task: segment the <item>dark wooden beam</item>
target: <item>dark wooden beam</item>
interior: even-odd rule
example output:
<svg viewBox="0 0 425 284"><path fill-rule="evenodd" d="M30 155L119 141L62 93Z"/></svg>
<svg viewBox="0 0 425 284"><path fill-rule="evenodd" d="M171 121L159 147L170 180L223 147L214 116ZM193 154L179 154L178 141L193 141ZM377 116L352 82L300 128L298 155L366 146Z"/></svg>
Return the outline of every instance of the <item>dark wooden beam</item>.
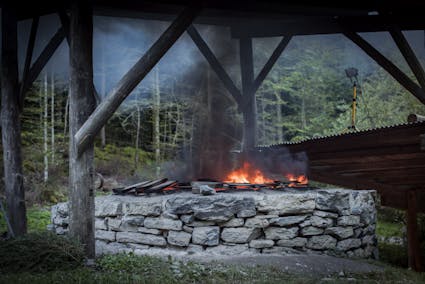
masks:
<svg viewBox="0 0 425 284"><path fill-rule="evenodd" d="M419 84L422 88L422 90L425 90L425 73L423 68L407 40L400 29L397 27L393 27L389 31L394 41L398 47L401 53L405 59L416 78Z"/></svg>
<svg viewBox="0 0 425 284"><path fill-rule="evenodd" d="M212 51L207 44L203 39L195 27L192 25L186 30L195 44L208 62L210 66L221 81L224 85L227 90L233 97L240 106L242 102L242 96L240 90L236 87L234 83L228 74L218 60Z"/></svg>
<svg viewBox="0 0 425 284"><path fill-rule="evenodd" d="M31 67L28 73L28 78L26 84L27 88L32 85L32 84L37 78L43 69L55 52L62 42L65 37L65 33L63 28L61 26L50 40L36 60ZM23 89L23 93L27 92Z"/></svg>
<svg viewBox="0 0 425 284"><path fill-rule="evenodd" d="M95 111L82 126L75 136L79 154L83 153L88 146L93 142L94 138L124 100L138 84L149 72L163 56L187 28L192 24L193 20L200 11L200 7L196 6L191 6L183 10L156 42L152 45L142 58L139 59L135 64L122 78L104 101L97 107Z"/></svg>
<svg viewBox="0 0 425 284"><path fill-rule="evenodd" d="M349 31L345 31L343 34L357 45L367 54L374 60L396 80L405 88L411 93L421 102L425 105L425 91L418 85L412 80L402 71L394 64L384 56L376 49L370 44L355 32Z"/></svg>
<svg viewBox="0 0 425 284"><path fill-rule="evenodd" d="M406 193L407 195L407 210L406 214L407 224L407 231L408 253L408 263L410 268L421 273L424 269L422 259L422 251L419 242L418 228L417 221L417 204L416 191L411 190Z"/></svg>
<svg viewBox="0 0 425 284"><path fill-rule="evenodd" d="M1 125L2 138L4 182L8 217L15 236L20 236L26 233L27 223L26 216L25 193L23 179L21 143L21 129L19 99L18 64L18 44L17 25L16 10L6 3L2 5L1 14L1 34L2 38L1 45Z"/></svg>
<svg viewBox="0 0 425 284"><path fill-rule="evenodd" d="M280 56L286 47L289 43L292 37L290 34L289 36L285 36L279 43L266 63L255 79L252 86L254 94L255 93L256 93L258 89L261 85L264 80L269 73Z"/></svg>
<svg viewBox="0 0 425 284"><path fill-rule="evenodd" d="M70 68L69 120L70 145L69 150L69 175L70 235L82 243L86 254L87 258L93 259L95 255L94 216L94 185L93 176L94 144L91 142L85 149L84 153L78 153L77 141L74 136L93 111L95 107L95 99L93 95L93 74L92 45L93 37L92 8L88 1L80 0L72 1L70 24L70 46L69 50Z"/></svg>
<svg viewBox="0 0 425 284"><path fill-rule="evenodd" d="M254 149L256 145L256 131L257 127L256 118L257 109L256 104L255 92L253 92L254 72L253 59L252 38L242 38L239 40L240 52L240 64L241 70L242 92L242 103L241 108L244 120L243 132L242 149L244 153L248 153Z"/></svg>
<svg viewBox="0 0 425 284"><path fill-rule="evenodd" d="M21 84L20 85L20 91L19 96L20 100L20 104L21 112L23 108L24 96L25 96L24 91L28 89L27 88L28 75L30 68L33 55L34 46L38 27L39 22L39 18L38 16L34 18L33 17L32 21L29 39L28 42L26 53L24 66Z"/></svg>

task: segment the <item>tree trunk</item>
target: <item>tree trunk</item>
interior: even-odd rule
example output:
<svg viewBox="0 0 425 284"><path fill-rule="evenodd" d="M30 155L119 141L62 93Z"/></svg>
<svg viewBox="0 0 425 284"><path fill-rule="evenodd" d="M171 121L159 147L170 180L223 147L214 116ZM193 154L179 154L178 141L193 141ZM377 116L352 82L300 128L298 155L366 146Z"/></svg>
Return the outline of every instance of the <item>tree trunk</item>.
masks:
<svg viewBox="0 0 425 284"><path fill-rule="evenodd" d="M141 121L140 112L141 111L140 108L138 92L136 94L136 112L137 110L136 116L137 122L136 129L135 148L134 166L134 170L137 170L139 159L139 142Z"/></svg>
<svg viewBox="0 0 425 284"><path fill-rule="evenodd" d="M44 81L44 100L43 107L44 105L43 116L43 150L44 166L44 170L43 181L47 183L48 177L48 79L47 72L45 72Z"/></svg>
<svg viewBox="0 0 425 284"><path fill-rule="evenodd" d="M9 8L7 4L2 6L1 19L2 25L1 78L1 121L4 170L4 178L7 208L7 214L15 236L25 235L27 227L25 197L23 182L21 146L21 130L19 104L18 69L17 46L17 21L15 11Z"/></svg>
<svg viewBox="0 0 425 284"><path fill-rule="evenodd" d="M52 69L51 78L51 162L53 166L55 163L55 83L54 72Z"/></svg>
<svg viewBox="0 0 425 284"><path fill-rule="evenodd" d="M276 94L277 98L276 105L276 117L277 123L276 136L276 143L282 143L283 141L282 119L282 101L280 97L280 93Z"/></svg>
<svg viewBox="0 0 425 284"><path fill-rule="evenodd" d="M105 47L104 49L105 44L102 44L101 49L101 66L102 70L101 75L101 91L100 96L102 101L106 96L106 75L105 56ZM102 150L106 145L106 125L104 125L101 129L100 135L101 137L101 144Z"/></svg>
<svg viewBox="0 0 425 284"><path fill-rule="evenodd" d="M160 116L160 97L159 78L159 74L158 67L156 67L154 71L154 101L153 105L154 127L154 146L155 152L156 172L156 176L159 177L160 171Z"/></svg>
<svg viewBox="0 0 425 284"><path fill-rule="evenodd" d="M92 9L89 4L84 1L74 1L71 5L70 34L70 107L69 112L70 152L69 159L70 181L70 235L79 240L84 246L87 258L94 258L95 254L94 223L94 190L93 173L94 175L93 162L94 149L92 141L86 150L79 155L78 154L75 135L79 129L93 111L95 106L95 98L93 94L92 38L93 29L92 22Z"/></svg>

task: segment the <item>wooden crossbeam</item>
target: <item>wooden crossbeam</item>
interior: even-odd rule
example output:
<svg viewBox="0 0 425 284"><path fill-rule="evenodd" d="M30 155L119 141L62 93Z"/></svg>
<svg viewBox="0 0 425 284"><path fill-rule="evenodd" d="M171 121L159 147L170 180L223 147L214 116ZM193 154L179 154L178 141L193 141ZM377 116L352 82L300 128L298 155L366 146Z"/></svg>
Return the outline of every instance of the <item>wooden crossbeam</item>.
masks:
<svg viewBox="0 0 425 284"><path fill-rule="evenodd" d="M27 79L30 68L32 59L36 36L39 22L39 17L37 16L32 19L30 34L27 47L25 60L23 72L22 79L20 87L20 91L19 95L20 101L19 100L20 104L21 112L23 108L24 94L25 96L24 91L26 91L28 86L27 82L28 78Z"/></svg>
<svg viewBox="0 0 425 284"><path fill-rule="evenodd" d="M230 94L232 95L236 102L240 105L242 101L242 96L240 90L236 87L234 83L228 74L218 60L208 45L203 39L195 27L192 25L186 30L195 44L208 62L209 64Z"/></svg>
<svg viewBox="0 0 425 284"><path fill-rule="evenodd" d="M346 30L343 34L357 45L383 68L396 80L405 88L411 93L420 101L425 105L425 91L421 89L421 87L412 80L402 71L394 64L370 44L359 35L355 32L350 31Z"/></svg>
<svg viewBox="0 0 425 284"><path fill-rule="evenodd" d="M252 86L254 94L256 92L261 85L264 80L269 73L280 56L286 47L289 43L292 37L293 36L285 36L281 40L264 66L255 79Z"/></svg>
<svg viewBox="0 0 425 284"><path fill-rule="evenodd" d="M87 120L75 135L75 139L79 155L81 155L93 141L95 137L124 100L139 83L150 71L177 40L186 29L190 26L201 9L197 6L191 6L184 9L161 36L137 62L133 66L122 78Z"/></svg>
<svg viewBox="0 0 425 284"><path fill-rule="evenodd" d="M28 76L26 82L26 87L31 86L33 82L34 82L50 59L53 55L62 42L66 35L63 27L60 27L45 47L37 59L31 67L28 73ZM27 92L24 88L23 93Z"/></svg>
<svg viewBox="0 0 425 284"><path fill-rule="evenodd" d="M390 28L390 34L395 42L399 49L419 83L423 90L425 90L425 73L423 68L417 57L411 47L401 30L397 27Z"/></svg>

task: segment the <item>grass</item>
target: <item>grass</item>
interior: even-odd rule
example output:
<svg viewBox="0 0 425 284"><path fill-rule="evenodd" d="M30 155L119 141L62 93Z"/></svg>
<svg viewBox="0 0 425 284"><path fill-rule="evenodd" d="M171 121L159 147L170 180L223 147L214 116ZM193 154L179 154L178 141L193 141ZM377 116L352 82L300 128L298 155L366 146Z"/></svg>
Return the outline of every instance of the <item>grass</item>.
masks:
<svg viewBox="0 0 425 284"><path fill-rule="evenodd" d="M404 224L378 220L376 228L376 233L378 236L387 237L385 238L392 237L403 237L403 225Z"/></svg>
<svg viewBox="0 0 425 284"><path fill-rule="evenodd" d="M28 233L33 233L46 231L47 225L51 223L50 218L51 217L50 206L41 207L39 206L35 206L27 209L27 217ZM0 213L0 233L7 231L7 228L5 220L1 211Z"/></svg>
<svg viewBox="0 0 425 284"><path fill-rule="evenodd" d="M359 274L347 274L343 276L333 275L324 276L307 274L291 274L274 267L248 267L241 265L225 265L218 263L207 264L187 263L170 259L166 260L154 257L119 254L121 255L107 256L98 259L95 268L87 268L83 267L71 270L58 270L42 273L9 273L0 275L0 283L78 283L307 283L354 283L425 283L425 274L416 273L405 269L400 269L387 266L382 272Z"/></svg>

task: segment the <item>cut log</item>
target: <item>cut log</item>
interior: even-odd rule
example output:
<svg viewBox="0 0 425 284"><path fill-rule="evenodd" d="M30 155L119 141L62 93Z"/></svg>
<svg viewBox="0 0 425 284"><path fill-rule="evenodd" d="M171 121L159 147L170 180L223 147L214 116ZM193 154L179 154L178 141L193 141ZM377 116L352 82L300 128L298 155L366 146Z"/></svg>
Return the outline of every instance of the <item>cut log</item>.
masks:
<svg viewBox="0 0 425 284"><path fill-rule="evenodd" d="M417 206L416 191L411 190L407 192L407 210L406 214L407 224L408 253L408 263L410 268L416 271L423 271L423 265L421 253L422 253L419 243L418 227L417 222Z"/></svg>
<svg viewBox="0 0 425 284"><path fill-rule="evenodd" d="M425 121L425 116L417 114L409 114L407 118L407 122L412 123L417 122L421 122Z"/></svg>

